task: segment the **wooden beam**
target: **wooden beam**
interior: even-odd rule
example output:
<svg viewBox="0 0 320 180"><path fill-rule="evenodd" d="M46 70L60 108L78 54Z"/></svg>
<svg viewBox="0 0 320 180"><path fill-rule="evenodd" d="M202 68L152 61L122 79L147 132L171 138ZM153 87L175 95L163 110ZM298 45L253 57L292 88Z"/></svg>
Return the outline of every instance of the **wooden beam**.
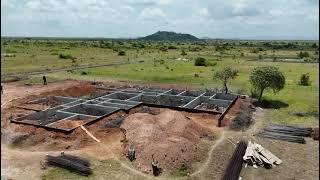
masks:
<svg viewBox="0 0 320 180"><path fill-rule="evenodd" d="M85 131L86 133L87 134L93 139L98 142L100 143L101 141L92 135L85 127L81 125L81 127L80 125L81 129Z"/></svg>

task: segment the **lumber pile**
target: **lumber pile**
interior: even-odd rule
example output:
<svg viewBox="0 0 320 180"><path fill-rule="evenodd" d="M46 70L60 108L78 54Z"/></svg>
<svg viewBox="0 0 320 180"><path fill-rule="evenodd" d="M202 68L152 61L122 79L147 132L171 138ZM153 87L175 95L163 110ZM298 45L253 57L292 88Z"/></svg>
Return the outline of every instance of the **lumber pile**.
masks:
<svg viewBox="0 0 320 180"><path fill-rule="evenodd" d="M92 174L92 170L91 170L89 161L83 158L71 155L67 155L63 153L60 153L62 154L58 156L54 156L48 155L46 157L46 164L50 166L53 166L63 168L77 173L81 175L85 175L86 176Z"/></svg>
<svg viewBox="0 0 320 180"><path fill-rule="evenodd" d="M272 124L267 127L261 132L256 136L273 139L286 141L290 142L301 143L305 144L305 139L302 137L310 137L313 130L312 129L312 128L299 127L295 126L290 126L276 125Z"/></svg>
<svg viewBox="0 0 320 180"><path fill-rule="evenodd" d="M245 154L243 157L243 160L247 162L249 164L256 168L259 166L268 168L273 167L282 163L282 161L276 156L266 149L264 148L260 145L256 143L251 143L253 142L249 141L248 144Z"/></svg>
<svg viewBox="0 0 320 180"><path fill-rule="evenodd" d="M242 167L243 162L243 157L245 154L247 147L247 142L242 140L238 143L236 148L232 156L226 169L223 177L222 180L238 180Z"/></svg>

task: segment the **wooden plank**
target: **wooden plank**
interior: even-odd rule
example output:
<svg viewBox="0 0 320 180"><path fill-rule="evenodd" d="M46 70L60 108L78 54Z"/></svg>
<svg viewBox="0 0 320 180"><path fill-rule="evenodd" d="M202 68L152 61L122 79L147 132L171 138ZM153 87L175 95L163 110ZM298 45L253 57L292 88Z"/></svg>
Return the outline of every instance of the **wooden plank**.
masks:
<svg viewBox="0 0 320 180"><path fill-rule="evenodd" d="M83 129L91 138L100 143L101 141L92 135L85 127L81 125L81 127L80 125L81 129Z"/></svg>

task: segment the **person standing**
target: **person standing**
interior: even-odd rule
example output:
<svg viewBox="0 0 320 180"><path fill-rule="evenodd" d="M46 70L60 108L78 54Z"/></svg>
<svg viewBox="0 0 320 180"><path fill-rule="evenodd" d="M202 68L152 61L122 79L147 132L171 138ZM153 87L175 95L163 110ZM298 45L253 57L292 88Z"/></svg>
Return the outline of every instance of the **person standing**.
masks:
<svg viewBox="0 0 320 180"><path fill-rule="evenodd" d="M43 85L47 85L47 83L46 76L43 76Z"/></svg>

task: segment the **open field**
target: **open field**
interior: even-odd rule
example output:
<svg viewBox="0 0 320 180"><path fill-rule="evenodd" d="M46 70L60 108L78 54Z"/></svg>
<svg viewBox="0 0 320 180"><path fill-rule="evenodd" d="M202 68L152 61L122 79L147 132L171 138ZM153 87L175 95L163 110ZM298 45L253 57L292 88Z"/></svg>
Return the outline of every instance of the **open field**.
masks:
<svg viewBox="0 0 320 180"><path fill-rule="evenodd" d="M172 43L168 42L163 43L116 40L84 41L50 40L13 40L2 43L2 54L14 54L14 57L6 57L1 61L2 73L16 73L58 69L69 67L80 67L84 65L93 65L113 63L127 63L127 65L120 65L59 72L48 74L48 82L66 79L80 79L100 81L134 81L142 83L157 83L176 84L187 87L195 87L206 88L221 87L219 82L212 78L214 72L224 67L230 66L239 70L239 76L230 82L230 86L233 91L245 93L250 95L250 84L248 80L250 72L254 67L268 65L279 67L286 77L286 87L277 94L266 92L264 98L271 100L280 108L276 110L272 109L268 110L272 121L287 124L303 124L318 125L318 118L311 115L306 117L299 117L292 114L298 112L314 113L318 111L319 73L319 63L304 63L304 61L317 61L318 55L318 42L313 41L221 41ZM309 73L312 84L308 86L298 86L299 77L304 73ZM209 63L208 67L194 66L194 60L198 57L205 57ZM25 80L21 83L36 84L42 79L36 76ZM310 57L304 60L297 57L298 52L308 52ZM74 59L59 59L60 54L71 55ZM293 59L299 63L286 62L286 59ZM118 51L125 51L125 56L119 56ZM181 55L182 50L186 52L186 55ZM274 58L276 56L276 60L267 61Z"/></svg>

